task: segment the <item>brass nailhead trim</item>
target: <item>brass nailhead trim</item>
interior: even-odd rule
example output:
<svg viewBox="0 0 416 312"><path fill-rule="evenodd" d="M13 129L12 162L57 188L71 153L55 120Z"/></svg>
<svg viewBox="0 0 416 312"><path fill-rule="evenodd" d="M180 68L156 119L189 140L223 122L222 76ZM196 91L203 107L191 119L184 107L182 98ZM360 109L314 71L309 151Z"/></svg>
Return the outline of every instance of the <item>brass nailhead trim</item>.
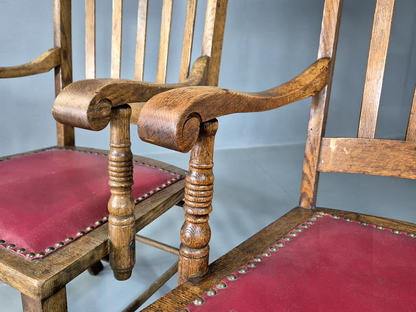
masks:
<svg viewBox="0 0 416 312"><path fill-rule="evenodd" d="M243 267L242 267L237 270L240 274L246 274L248 272L247 268Z"/></svg>
<svg viewBox="0 0 416 312"><path fill-rule="evenodd" d="M278 250L278 248L274 246L272 246L268 249L273 252L279 251Z"/></svg>
<svg viewBox="0 0 416 312"><path fill-rule="evenodd" d="M253 268L257 267L257 263L255 262L248 262L247 265L248 267Z"/></svg>
<svg viewBox="0 0 416 312"><path fill-rule="evenodd" d="M199 297L200 298L195 299L193 302L195 305L200 306L204 304L204 300L203 299Z"/></svg>
<svg viewBox="0 0 416 312"><path fill-rule="evenodd" d="M263 251L262 254L262 256L266 257L270 257L272 255L267 251Z"/></svg>
<svg viewBox="0 0 416 312"><path fill-rule="evenodd" d="M233 274L231 274L227 276L227 279L231 281L233 281L237 279L237 275Z"/></svg>
<svg viewBox="0 0 416 312"><path fill-rule="evenodd" d="M216 286L218 289L225 289L227 286L227 284L223 282L218 283Z"/></svg>
<svg viewBox="0 0 416 312"><path fill-rule="evenodd" d="M209 296L213 296L217 295L217 293L215 289L211 289L209 290L205 293Z"/></svg>

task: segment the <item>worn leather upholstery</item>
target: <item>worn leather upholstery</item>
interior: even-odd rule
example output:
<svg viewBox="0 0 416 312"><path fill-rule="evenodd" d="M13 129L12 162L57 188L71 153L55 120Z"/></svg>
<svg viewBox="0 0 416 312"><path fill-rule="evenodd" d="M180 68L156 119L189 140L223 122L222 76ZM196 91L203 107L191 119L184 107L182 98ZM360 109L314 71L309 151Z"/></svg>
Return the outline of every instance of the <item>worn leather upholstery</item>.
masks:
<svg viewBox="0 0 416 312"><path fill-rule="evenodd" d="M21 255L30 260L42 258L77 239L86 233L106 222L108 213L107 204L110 194L108 170L108 159L102 154L60 149L52 149L32 154L13 158L0 162L0 246ZM183 178L177 174L160 170L136 161L134 165L134 173L133 198L138 202Z"/></svg>
<svg viewBox="0 0 416 312"><path fill-rule="evenodd" d="M303 231L299 232L295 229L286 235L290 241L282 239L263 255L257 255L264 261L256 262L257 266L253 268L244 265L248 273L242 274L237 271L232 273L238 278L232 281L226 278L222 281L228 286L224 289L214 286L217 293L214 297L203 294L202 299L206 302L197 307L194 303L187 307L187 311L231 311L235 312L278 311L416 311L416 238L410 237L404 232L393 233L391 229L378 229L373 225L363 225L354 221L348 222L342 218L338 220L326 215L316 220L308 220L314 223L308 229L298 225ZM283 243L285 247L277 247ZM295 232L297 236L290 235Z"/></svg>

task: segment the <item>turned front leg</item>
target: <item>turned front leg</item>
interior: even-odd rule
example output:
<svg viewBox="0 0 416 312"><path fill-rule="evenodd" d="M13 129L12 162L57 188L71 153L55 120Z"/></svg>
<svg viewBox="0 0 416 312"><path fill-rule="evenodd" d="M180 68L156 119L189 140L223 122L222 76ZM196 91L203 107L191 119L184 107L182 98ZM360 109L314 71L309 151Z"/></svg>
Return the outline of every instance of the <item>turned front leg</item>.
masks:
<svg viewBox="0 0 416 312"><path fill-rule="evenodd" d="M134 200L131 194L131 187L133 184L133 167L130 137L130 124L131 108L127 105L118 107L112 108L110 126L110 133L111 137L109 159L109 184L111 187L111 196L108 204L109 216L108 222L110 255L110 265L117 280L125 280L130 277L135 261L135 233Z"/></svg>
<svg viewBox="0 0 416 312"><path fill-rule="evenodd" d="M178 284L182 283L192 276L200 276L206 273L208 269L209 251L209 243L211 235L211 231L208 222L209 218L209 214L212 210L213 187L214 177L212 170L213 164L214 141L216 132L218 128L218 121L216 119L203 123L201 126L199 137L191 153L190 166L186 179L185 196L185 203L183 207L185 212L185 221L181 230L181 239L182 243L180 247L179 270Z"/></svg>

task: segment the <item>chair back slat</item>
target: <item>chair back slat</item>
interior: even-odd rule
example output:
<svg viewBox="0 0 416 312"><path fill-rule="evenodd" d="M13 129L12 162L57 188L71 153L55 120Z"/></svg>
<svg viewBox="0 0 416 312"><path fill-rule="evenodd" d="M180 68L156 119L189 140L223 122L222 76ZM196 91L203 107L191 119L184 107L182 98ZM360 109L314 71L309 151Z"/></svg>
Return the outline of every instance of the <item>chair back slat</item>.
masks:
<svg viewBox="0 0 416 312"><path fill-rule="evenodd" d="M405 139L407 141L416 141L416 88L415 86L413 98L410 115Z"/></svg>
<svg viewBox="0 0 416 312"><path fill-rule="evenodd" d="M96 0L85 0L85 65L86 79L94 79L96 76Z"/></svg>
<svg viewBox="0 0 416 312"><path fill-rule="evenodd" d="M207 77L211 85L217 85L221 58L223 37L228 0L206 0L206 19L203 37L202 55L210 56L210 63ZM166 83L173 12L173 0L163 0L158 62L156 76L156 83ZM86 79L96 78L96 4L96 0L85 0L85 17L86 21L85 40L85 66ZM149 7L152 3L147 0L138 0L136 43L134 75L135 80L142 81L144 78L148 15ZM181 61L180 65L179 82L182 82L188 78L190 71L196 21L198 0L187 0L187 5ZM119 79L121 75L122 35L123 13L123 0L112 0L111 70L109 77Z"/></svg>
<svg viewBox="0 0 416 312"><path fill-rule="evenodd" d="M136 47L135 66L134 79L139 81L143 81L144 73L145 56L146 42L147 26L148 8L148 0L139 0L138 7L137 30Z"/></svg>
<svg viewBox="0 0 416 312"><path fill-rule="evenodd" d="M123 0L113 0L113 5L112 28L112 35L111 58L111 75L110 73L111 78L120 78L121 70L121 54L122 32L122 18L123 4Z"/></svg>
<svg viewBox="0 0 416 312"><path fill-rule="evenodd" d="M358 134L358 138L375 138L376 127L382 87L387 54L394 8L395 0L377 0L372 32L364 90Z"/></svg>
<svg viewBox="0 0 416 312"><path fill-rule="evenodd" d="M165 83L166 81L167 70L170 38L171 25L172 19L173 4L173 0L164 0L162 10L162 17L160 37L159 54L158 66L157 70L156 83Z"/></svg>
<svg viewBox="0 0 416 312"><path fill-rule="evenodd" d="M300 207L311 208L316 206L316 197L319 175L318 168L321 139L325 132L325 127L327 116L330 96L332 83L332 79L336 53L343 4L343 0L326 0L324 8L324 15L323 19L319 45L318 58L327 57L332 58L332 63L330 69L329 83L326 87L313 97L308 130L301 186Z"/></svg>
<svg viewBox="0 0 416 312"><path fill-rule="evenodd" d="M71 0L54 0L53 5L54 33L54 47L60 47L61 51L61 65L55 68L55 94L58 95L60 91L72 82L73 78L72 73L72 48L71 11ZM70 126L61 124L57 122L57 144L60 146L75 146L75 141L74 128Z"/></svg>
<svg viewBox="0 0 416 312"><path fill-rule="evenodd" d="M186 16L184 36L182 53L181 64L180 69L179 82L182 82L188 77L190 68L191 60L192 49L194 34L196 15L197 4L198 0L188 0L187 11Z"/></svg>
<svg viewBox="0 0 416 312"><path fill-rule="evenodd" d="M208 86L218 86L220 64L221 60L223 39L224 33L226 13L227 12L228 0L208 0L207 5L204 33L202 51L202 55L206 55L210 56L210 60L208 78Z"/></svg>

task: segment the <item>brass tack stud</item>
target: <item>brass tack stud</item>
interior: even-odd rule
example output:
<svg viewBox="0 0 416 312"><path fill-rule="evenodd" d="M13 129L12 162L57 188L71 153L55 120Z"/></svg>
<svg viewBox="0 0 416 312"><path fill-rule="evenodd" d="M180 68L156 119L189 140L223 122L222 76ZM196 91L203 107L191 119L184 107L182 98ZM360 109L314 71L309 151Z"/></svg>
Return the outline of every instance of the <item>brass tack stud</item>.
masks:
<svg viewBox="0 0 416 312"><path fill-rule="evenodd" d="M168 180L167 183L168 185L174 183L170 180Z"/></svg>
<svg viewBox="0 0 416 312"><path fill-rule="evenodd" d="M376 229L383 230L384 230L384 227L380 226L376 226Z"/></svg>
<svg viewBox="0 0 416 312"><path fill-rule="evenodd" d="M7 242L5 240L0 240L0 245L3 245Z"/></svg>
<svg viewBox="0 0 416 312"><path fill-rule="evenodd" d="M218 289L225 289L227 286L227 284L223 282L218 283L216 286Z"/></svg>
<svg viewBox="0 0 416 312"><path fill-rule="evenodd" d="M263 251L262 254L262 256L266 257L270 257L271 256L270 252L267 251Z"/></svg>
<svg viewBox="0 0 416 312"><path fill-rule="evenodd" d="M315 217L311 217L310 220L316 221L318 219Z"/></svg>
<svg viewBox="0 0 416 312"><path fill-rule="evenodd" d="M330 216L334 219L340 219L340 217L335 215Z"/></svg>
<svg viewBox="0 0 416 312"><path fill-rule="evenodd" d="M63 242L59 242L55 244L56 245L54 246L58 248L64 246L64 243Z"/></svg>
<svg viewBox="0 0 416 312"><path fill-rule="evenodd" d="M80 231L75 235L80 236L81 236L85 235L85 231Z"/></svg>
<svg viewBox="0 0 416 312"><path fill-rule="evenodd" d="M352 219L348 218L344 218L344 220L348 222L352 222Z"/></svg>
<svg viewBox="0 0 416 312"><path fill-rule="evenodd" d="M172 172L171 171L171 175L176 175L176 173Z"/></svg>
<svg viewBox="0 0 416 312"><path fill-rule="evenodd" d="M161 185L163 186L161 187L167 187L169 185L165 183Z"/></svg>
<svg viewBox="0 0 416 312"><path fill-rule="evenodd" d="M299 235L295 232L290 232L289 235L293 237L297 237Z"/></svg>
<svg viewBox="0 0 416 312"><path fill-rule="evenodd" d="M303 229L301 228L295 228L295 231L299 232L303 232Z"/></svg>
<svg viewBox="0 0 416 312"><path fill-rule="evenodd" d="M29 253L25 256L30 259L34 257L35 257L36 254L34 253Z"/></svg>
<svg viewBox="0 0 416 312"><path fill-rule="evenodd" d="M282 238L286 241L290 241L293 239L291 237L287 236L286 236Z"/></svg>
<svg viewBox="0 0 416 312"><path fill-rule="evenodd" d="M137 199L140 201L146 199L144 198L146 197L142 196Z"/></svg>
<svg viewBox="0 0 416 312"><path fill-rule="evenodd" d="M52 252L56 249L53 247L48 247L48 249L47 247L45 251L48 253Z"/></svg>
<svg viewBox="0 0 416 312"><path fill-rule="evenodd" d="M143 197L148 197L152 194L149 193L147 193L143 195L145 196Z"/></svg>
<svg viewBox="0 0 416 312"><path fill-rule="evenodd" d="M69 237L65 239L66 242L70 242L74 240L74 238L73 237Z"/></svg>
<svg viewBox="0 0 416 312"><path fill-rule="evenodd" d="M393 230L393 233L399 235L402 233L398 230Z"/></svg>
<svg viewBox="0 0 416 312"><path fill-rule="evenodd" d="M285 245L286 244L282 242L278 242L275 244L279 247L284 247Z"/></svg>
<svg viewBox="0 0 416 312"><path fill-rule="evenodd" d="M103 224L103 221L101 220L99 220L95 222L95 225L99 225Z"/></svg>
<svg viewBox="0 0 416 312"><path fill-rule="evenodd" d="M305 222L308 224L311 225L315 224L314 223L314 222L309 220Z"/></svg>
<svg viewBox="0 0 416 312"><path fill-rule="evenodd" d="M157 192L154 190L152 190L148 193L151 195Z"/></svg>
<svg viewBox="0 0 416 312"><path fill-rule="evenodd" d="M269 249L270 251L275 252L279 250L277 247L273 246L272 245Z"/></svg>
<svg viewBox="0 0 416 312"><path fill-rule="evenodd" d="M169 173L171 171L169 170L165 170L165 172Z"/></svg>
<svg viewBox="0 0 416 312"><path fill-rule="evenodd" d="M106 221L108 220L108 216L104 216L106 217L102 217L104 218L101 220Z"/></svg>
<svg viewBox="0 0 416 312"><path fill-rule="evenodd" d="M36 254L36 257L44 257L45 255L45 253L44 252L40 252Z"/></svg>
<svg viewBox="0 0 416 312"><path fill-rule="evenodd" d="M257 267L257 263L255 262L251 262L253 261L247 263L247 265L248 267L253 268Z"/></svg>
<svg viewBox="0 0 416 312"><path fill-rule="evenodd" d="M94 228L94 226L90 226L86 228L86 231L92 231Z"/></svg>
<svg viewBox="0 0 416 312"><path fill-rule="evenodd" d="M200 306L204 304L204 300L203 299L199 297L200 298L195 299L193 302L195 305Z"/></svg>
<svg viewBox="0 0 416 312"><path fill-rule="evenodd" d="M257 256L252 259L257 262L262 262L263 260L264 259L258 256Z"/></svg>
<svg viewBox="0 0 416 312"><path fill-rule="evenodd" d="M316 213L318 214L314 214L314 217L317 218L321 218L322 216L323 215Z"/></svg>
<svg viewBox="0 0 416 312"><path fill-rule="evenodd" d="M364 226L368 226L369 224L365 222L360 222L360 224Z"/></svg>
<svg viewBox="0 0 416 312"><path fill-rule="evenodd" d="M233 274L231 274L227 276L227 279L233 281L237 279L237 275Z"/></svg>
<svg viewBox="0 0 416 312"><path fill-rule="evenodd" d="M414 238L416 237L416 235L412 233L407 233L408 236Z"/></svg>
<svg viewBox="0 0 416 312"><path fill-rule="evenodd" d="M215 296L217 293L215 289L211 289L209 290L205 293L209 296Z"/></svg>
<svg viewBox="0 0 416 312"><path fill-rule="evenodd" d="M303 228L307 228L306 229L310 227L308 224L303 224L301 225Z"/></svg>
<svg viewBox="0 0 416 312"><path fill-rule="evenodd" d="M162 187L157 187L156 190L160 191L161 189L162 191Z"/></svg>
<svg viewBox="0 0 416 312"><path fill-rule="evenodd" d="M317 214L324 215L326 214L323 212L317 212Z"/></svg>
<svg viewBox="0 0 416 312"><path fill-rule="evenodd" d="M159 168L159 171L164 171L164 169L163 168Z"/></svg>
<svg viewBox="0 0 416 312"><path fill-rule="evenodd" d="M242 267L237 270L240 274L244 274L248 272L247 268L243 267Z"/></svg>
<svg viewBox="0 0 416 312"><path fill-rule="evenodd" d="M24 248L19 248L21 249L17 249L16 252L19 253L23 253L27 250Z"/></svg>
<svg viewBox="0 0 416 312"><path fill-rule="evenodd" d="M17 246L14 244L10 244L5 247L8 249L13 249Z"/></svg>

